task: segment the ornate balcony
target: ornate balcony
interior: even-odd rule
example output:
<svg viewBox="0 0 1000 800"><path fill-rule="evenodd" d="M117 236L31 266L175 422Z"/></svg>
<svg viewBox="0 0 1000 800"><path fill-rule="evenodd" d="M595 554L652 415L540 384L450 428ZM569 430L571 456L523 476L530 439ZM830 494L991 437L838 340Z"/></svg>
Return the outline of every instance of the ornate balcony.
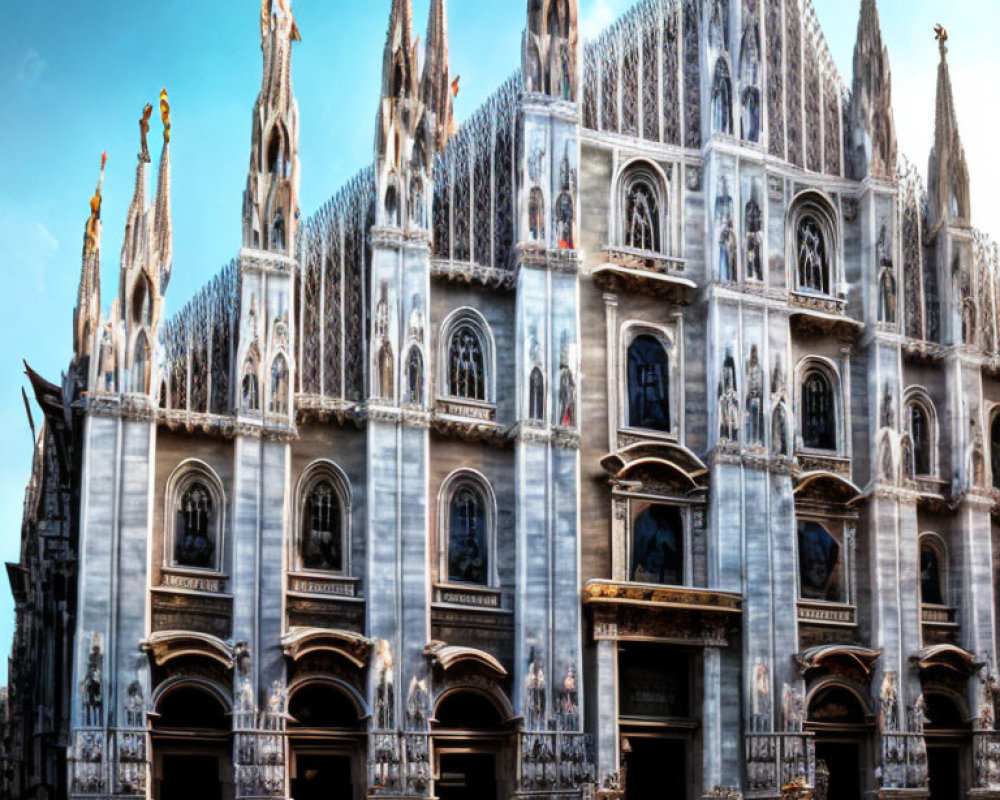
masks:
<svg viewBox="0 0 1000 800"><path fill-rule="evenodd" d="M603 250L607 261L591 273L595 282L603 291L616 292L623 291L644 294L660 299L667 299L682 303L687 303L698 284L684 276L686 262L682 259L674 258L661 254L630 248L606 246Z"/></svg>

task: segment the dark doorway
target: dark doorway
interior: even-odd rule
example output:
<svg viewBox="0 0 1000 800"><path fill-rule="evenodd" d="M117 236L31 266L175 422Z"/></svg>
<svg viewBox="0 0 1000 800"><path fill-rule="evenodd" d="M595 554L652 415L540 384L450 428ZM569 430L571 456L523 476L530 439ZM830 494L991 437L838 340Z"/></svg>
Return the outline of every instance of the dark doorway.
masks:
<svg viewBox="0 0 1000 800"><path fill-rule="evenodd" d="M928 767L930 779L930 800L953 800L961 795L961 779L960 748L943 746L939 747L928 747Z"/></svg>
<svg viewBox="0 0 1000 800"><path fill-rule="evenodd" d="M687 742L679 739L654 738L627 736L629 751L626 756L627 778L626 800L660 800L665 797L674 800L682 800L688 796L687 753Z"/></svg>
<svg viewBox="0 0 1000 800"><path fill-rule="evenodd" d="M495 755L476 753L469 754L441 753L439 765L439 778L436 785L436 794L439 800L496 800L497 796Z"/></svg>
<svg viewBox="0 0 1000 800"><path fill-rule="evenodd" d="M825 763L829 777L827 794L828 800L862 800L860 752L858 744L848 743L835 743L817 742L816 747L817 764L821 761Z"/></svg>
<svg viewBox="0 0 1000 800"><path fill-rule="evenodd" d="M350 800L354 797L351 779L351 763L349 757L324 754L296 754L295 775L292 781L292 800Z"/></svg>
<svg viewBox="0 0 1000 800"><path fill-rule="evenodd" d="M196 797L200 800L222 800L222 787L219 775L219 762L216 756L186 755L164 755L162 762L163 777L160 800L191 800Z"/></svg>

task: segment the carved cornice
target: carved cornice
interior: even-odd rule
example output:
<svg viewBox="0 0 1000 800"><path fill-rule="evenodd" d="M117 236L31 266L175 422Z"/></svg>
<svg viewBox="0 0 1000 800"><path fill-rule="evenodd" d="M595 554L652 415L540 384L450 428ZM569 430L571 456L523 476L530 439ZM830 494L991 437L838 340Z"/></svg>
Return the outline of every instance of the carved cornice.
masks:
<svg viewBox="0 0 1000 800"><path fill-rule="evenodd" d="M254 271L275 275L292 275L297 268L297 262L295 258L275 252L265 251L248 248L242 248L239 255L240 267L241 272Z"/></svg>
<svg viewBox="0 0 1000 800"><path fill-rule="evenodd" d="M537 422L529 421L522 421L511 428L508 433L508 437L513 441L519 443L549 443L553 438L553 431L545 425Z"/></svg>
<svg viewBox="0 0 1000 800"><path fill-rule="evenodd" d="M433 278L440 279L462 285L470 285L477 284L492 289L502 291L512 291L516 289L517 281L517 270L501 269L470 262L462 262L436 259L431 262L431 269L430 273Z"/></svg>
<svg viewBox="0 0 1000 800"><path fill-rule="evenodd" d="M740 594L693 587L665 586L628 582L592 580L587 582L582 594L584 606L639 606L649 608L698 610L730 615L741 615L743 598Z"/></svg>
<svg viewBox="0 0 1000 800"><path fill-rule="evenodd" d="M548 248L533 242L522 242L517 245L515 249L517 264L521 267L531 267L541 269L547 269L555 272L576 275L579 271L579 255L577 250L553 248Z"/></svg>
<svg viewBox="0 0 1000 800"><path fill-rule="evenodd" d="M371 230L371 241L372 247L381 247L391 249L412 249L430 251L430 234L424 229L410 230L403 230L398 228L374 226Z"/></svg>

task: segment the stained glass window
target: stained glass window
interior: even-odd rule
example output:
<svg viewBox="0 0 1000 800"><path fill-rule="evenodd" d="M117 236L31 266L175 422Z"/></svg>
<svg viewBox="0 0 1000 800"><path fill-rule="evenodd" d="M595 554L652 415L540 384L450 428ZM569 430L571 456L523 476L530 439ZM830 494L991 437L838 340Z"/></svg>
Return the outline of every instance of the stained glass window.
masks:
<svg viewBox="0 0 1000 800"><path fill-rule="evenodd" d="M670 430L668 357L665 348L656 337L649 334L637 336L629 347L627 361L629 405L629 426L667 432Z"/></svg>
<svg viewBox="0 0 1000 800"><path fill-rule="evenodd" d="M214 525L214 510L212 496L207 487L200 482L194 482L187 487L181 496L177 509L174 549L174 561L176 566L206 569L214 568L216 547Z"/></svg>
<svg viewBox="0 0 1000 800"><path fill-rule="evenodd" d="M486 401L485 361L481 339L475 329L469 325L463 323L454 331L450 339L449 356L448 390L451 396L483 401Z"/></svg>
<svg viewBox="0 0 1000 800"><path fill-rule="evenodd" d="M682 521L679 509L671 506L654 505L640 514L633 523L631 580L638 582L671 585L682 585L684 581L684 538Z"/></svg>
<svg viewBox="0 0 1000 800"><path fill-rule="evenodd" d="M921 602L929 604L944 604L944 597L941 559L938 549L928 542L923 541L920 548L921 590Z"/></svg>
<svg viewBox="0 0 1000 800"><path fill-rule="evenodd" d="M825 294L829 294L828 254L823 231L817 220L810 216L805 216L799 222L797 232L797 255L799 286L801 290Z"/></svg>
<svg viewBox="0 0 1000 800"><path fill-rule="evenodd" d="M659 252L661 248L660 239L660 217L656 191L646 180L634 180L628 185L625 201L625 246L648 251Z"/></svg>
<svg viewBox="0 0 1000 800"><path fill-rule="evenodd" d="M920 403L913 403L910 408L910 430L914 452L914 466L916 475L930 475L932 471L931 449L932 445L930 419L926 410Z"/></svg>
<svg viewBox="0 0 1000 800"><path fill-rule="evenodd" d="M836 450L836 423L833 391L829 381L821 372L815 370L808 373L804 379L802 391L802 436L804 446L808 448Z"/></svg>
<svg viewBox="0 0 1000 800"><path fill-rule="evenodd" d="M479 487L473 484L463 483L452 494L449 511L448 554L448 580L453 581L486 585L488 581L488 522L485 496Z"/></svg>
<svg viewBox="0 0 1000 800"><path fill-rule="evenodd" d="M315 483L307 494L302 512L301 543L301 559L303 568L326 571L342 571L344 567L343 539L342 532L343 524L340 497L331 481L324 479Z"/></svg>

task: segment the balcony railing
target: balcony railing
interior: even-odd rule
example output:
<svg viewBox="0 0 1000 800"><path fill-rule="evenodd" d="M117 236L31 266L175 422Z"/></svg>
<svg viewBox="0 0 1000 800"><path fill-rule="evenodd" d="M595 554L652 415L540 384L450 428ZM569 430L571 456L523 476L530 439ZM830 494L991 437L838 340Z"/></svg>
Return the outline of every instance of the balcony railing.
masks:
<svg viewBox="0 0 1000 800"><path fill-rule="evenodd" d="M857 609L854 605L825 602L800 600L798 604L798 617L800 621L824 625L857 626Z"/></svg>
<svg viewBox="0 0 1000 800"><path fill-rule="evenodd" d="M747 733L745 737L748 795L779 796L783 787L796 782L803 782L810 786L815 785L815 750L813 733Z"/></svg>

